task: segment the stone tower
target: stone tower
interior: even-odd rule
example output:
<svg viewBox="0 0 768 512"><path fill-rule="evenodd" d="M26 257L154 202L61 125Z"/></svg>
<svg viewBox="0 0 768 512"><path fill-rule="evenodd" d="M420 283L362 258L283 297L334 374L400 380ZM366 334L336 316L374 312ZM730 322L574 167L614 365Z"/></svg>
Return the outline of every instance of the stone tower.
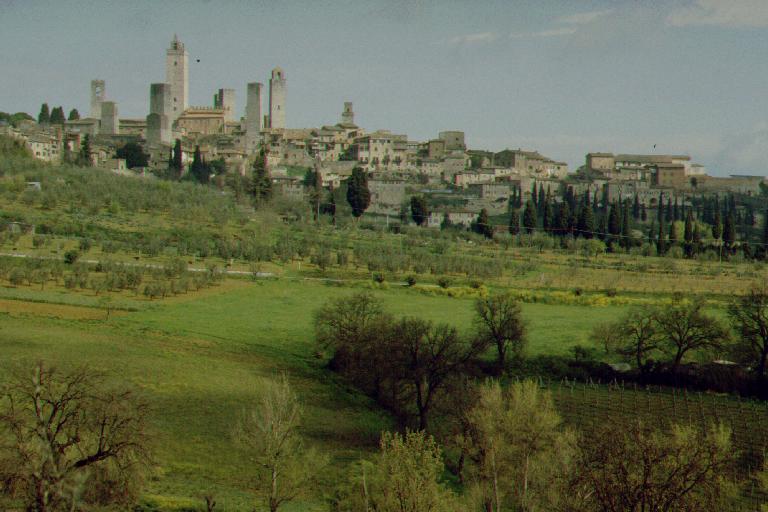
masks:
<svg viewBox="0 0 768 512"><path fill-rule="evenodd" d="M169 115L172 109L171 102L171 94L170 85L165 83L155 83L150 85L150 113L147 117L147 125L146 138L148 143L153 146L157 146L161 143L170 144L171 140L171 121Z"/></svg>
<svg viewBox="0 0 768 512"><path fill-rule="evenodd" d="M255 82L247 83L246 117L245 115L246 146L248 151L255 151L258 145L260 133L262 127L261 122L261 97L263 84Z"/></svg>
<svg viewBox="0 0 768 512"><path fill-rule="evenodd" d="M232 122L237 121L236 117L235 98L235 89L220 89L214 96L214 107L222 109L224 112L224 118L225 122Z"/></svg>
<svg viewBox="0 0 768 512"><path fill-rule="evenodd" d="M171 98L171 104L170 119L172 124L188 107L188 54L185 49L184 44L178 40L178 36L174 35L174 38L166 53L166 83L170 84Z"/></svg>
<svg viewBox="0 0 768 512"><path fill-rule="evenodd" d="M105 80L93 79L91 82L90 118L100 119L101 113L101 104L105 99Z"/></svg>
<svg viewBox="0 0 768 512"><path fill-rule="evenodd" d="M344 109L341 116L341 124L354 124L354 120L353 103L351 102L344 102Z"/></svg>
<svg viewBox="0 0 768 512"><path fill-rule="evenodd" d="M108 101L104 101L101 103L100 126L100 133L107 135L119 135L119 121L117 104L114 102Z"/></svg>
<svg viewBox="0 0 768 512"><path fill-rule="evenodd" d="M269 86L269 110L270 128L286 128L285 117L286 87L286 81L284 73L280 67L277 67L272 70Z"/></svg>

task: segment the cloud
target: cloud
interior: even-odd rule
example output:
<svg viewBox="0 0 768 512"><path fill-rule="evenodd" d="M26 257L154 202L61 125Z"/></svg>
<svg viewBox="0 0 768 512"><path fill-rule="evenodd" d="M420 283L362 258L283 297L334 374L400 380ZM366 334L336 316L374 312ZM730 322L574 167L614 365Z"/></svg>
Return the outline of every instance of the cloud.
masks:
<svg viewBox="0 0 768 512"><path fill-rule="evenodd" d="M454 37L448 40L448 43L454 45L464 45L487 44L495 41L498 37L497 33L489 32L483 32L481 33L476 33L463 35Z"/></svg>
<svg viewBox="0 0 768 512"><path fill-rule="evenodd" d="M546 37L560 37L565 36L572 35L576 33L576 27L563 27L561 28L556 28L539 31L535 32L519 33L511 33L510 38L518 39L519 38Z"/></svg>
<svg viewBox="0 0 768 512"><path fill-rule="evenodd" d="M667 25L678 27L691 26L719 26L735 28L740 27L768 27L768 3L764 0L694 0L690 5L673 10L666 18Z"/></svg>
<svg viewBox="0 0 768 512"><path fill-rule="evenodd" d="M573 25L580 25L592 23L594 21L611 13L614 9L607 9L605 10L584 12L562 17L556 20L557 23Z"/></svg>

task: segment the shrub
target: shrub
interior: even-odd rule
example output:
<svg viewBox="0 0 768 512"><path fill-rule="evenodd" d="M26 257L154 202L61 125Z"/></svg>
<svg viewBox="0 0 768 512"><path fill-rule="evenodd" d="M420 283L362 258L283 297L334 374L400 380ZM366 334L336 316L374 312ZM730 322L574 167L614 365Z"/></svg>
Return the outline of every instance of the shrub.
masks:
<svg viewBox="0 0 768 512"><path fill-rule="evenodd" d="M385 276L381 273L374 273L373 276L373 281L380 284L384 282L385 280Z"/></svg>
<svg viewBox="0 0 768 512"><path fill-rule="evenodd" d="M445 277L442 277L438 278L437 283L439 287L444 289L448 288L451 284L451 280L449 278Z"/></svg>
<svg viewBox="0 0 768 512"><path fill-rule="evenodd" d="M410 275L406 277L406 282L409 287L411 287L415 285L416 283L416 278L414 275Z"/></svg>
<svg viewBox="0 0 768 512"><path fill-rule="evenodd" d="M66 252L65 252L64 256L64 260L66 264L71 265L75 263L78 259L80 255L78 251L73 249Z"/></svg>

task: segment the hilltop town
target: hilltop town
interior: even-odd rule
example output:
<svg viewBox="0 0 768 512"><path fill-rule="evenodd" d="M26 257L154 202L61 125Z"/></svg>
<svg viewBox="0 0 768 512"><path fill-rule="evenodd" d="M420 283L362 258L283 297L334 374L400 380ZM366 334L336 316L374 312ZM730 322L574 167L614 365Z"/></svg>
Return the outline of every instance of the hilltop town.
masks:
<svg viewBox="0 0 768 512"><path fill-rule="evenodd" d="M306 197L305 174L309 169L318 172L326 189L339 188L356 166L366 170L371 199L367 214L399 215L414 194L428 194L433 206L424 225L436 227L447 220L453 224L469 226L484 208L491 216L505 214L511 205L521 207L543 189L551 194L556 202L567 188L575 197L587 193L611 203L631 200L645 208L656 208L664 198L687 205L695 195L714 193L759 194L765 177L737 175L714 178L688 155L586 153L585 163L575 170L534 150L508 149L497 152L468 148L462 130L441 130L433 140L413 141L406 135L383 130L368 131L356 124L352 101L344 103L338 123L299 129L288 125L289 98L286 72L278 66L272 70L266 90L262 82L247 83L244 115L240 117L234 89L222 88L215 92L211 106L189 106L189 55L183 43L175 35L166 52L166 81L149 85L148 115L142 119L120 118L117 100L109 99L106 81L98 79L90 81L90 112L83 118L74 110L66 121L62 112L58 120L46 119L48 104L37 121L23 118L0 123L0 133L23 140L37 159L55 162L77 153L88 135L92 164L119 172L165 170L175 142L180 140L182 171L190 165L196 148L205 161L220 161L219 170L247 174L256 158L263 158L272 180L284 195L299 199ZM138 166L119 157L118 148L130 143L139 145L148 156L146 165Z"/></svg>

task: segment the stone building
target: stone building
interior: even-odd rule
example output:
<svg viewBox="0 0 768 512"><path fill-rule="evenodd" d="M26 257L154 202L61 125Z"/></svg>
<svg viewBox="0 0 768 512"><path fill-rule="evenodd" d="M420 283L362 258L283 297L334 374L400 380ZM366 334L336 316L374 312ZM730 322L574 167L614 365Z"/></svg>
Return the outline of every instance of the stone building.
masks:
<svg viewBox="0 0 768 512"><path fill-rule="evenodd" d="M354 121L353 102L344 102L344 108L341 117L341 125L355 125Z"/></svg>
<svg viewBox="0 0 768 512"><path fill-rule="evenodd" d="M186 110L179 116L176 122L177 128L185 135L192 138L197 137L224 133L225 122L223 110L211 107L194 107Z"/></svg>
<svg viewBox="0 0 768 512"><path fill-rule="evenodd" d="M120 133L119 128L119 120L117 104L115 102L107 101L103 101L101 104L101 113L100 117L101 121L100 126L99 133L103 135L117 135Z"/></svg>
<svg viewBox="0 0 768 512"><path fill-rule="evenodd" d="M284 72L280 67L276 67L272 71L269 83L269 128L278 129L284 129L286 126L286 116L285 112L286 104L286 80Z"/></svg>
<svg viewBox="0 0 768 512"><path fill-rule="evenodd" d="M172 135L171 115L172 109L172 93L170 84L164 83L155 83L150 85L150 113L147 117L147 127L146 138L149 145L154 146L171 143Z"/></svg>
<svg viewBox="0 0 768 512"><path fill-rule="evenodd" d="M395 215L399 213L401 205L405 202L406 198L405 190L406 184L404 180L392 179L369 179L368 185L371 195L371 200L370 205L367 211L371 213Z"/></svg>
<svg viewBox="0 0 768 512"><path fill-rule="evenodd" d="M256 82L247 83L246 113L245 120L245 129L246 151L251 153L256 151L261 140L260 134L262 127L261 122L262 118L261 99L263 84Z"/></svg>
<svg viewBox="0 0 768 512"><path fill-rule="evenodd" d="M224 111L225 122L233 122L237 121L235 98L235 89L219 89L217 93L214 94L214 108L221 109Z"/></svg>
<svg viewBox="0 0 768 512"><path fill-rule="evenodd" d="M90 118L101 119L101 104L105 99L105 80L95 79L91 81L90 110Z"/></svg>
<svg viewBox="0 0 768 512"><path fill-rule="evenodd" d="M188 107L188 90L189 86L188 65L188 55L183 43L179 41L178 37L175 35L166 53L166 83L170 85L171 109L169 113L171 122L174 122Z"/></svg>

